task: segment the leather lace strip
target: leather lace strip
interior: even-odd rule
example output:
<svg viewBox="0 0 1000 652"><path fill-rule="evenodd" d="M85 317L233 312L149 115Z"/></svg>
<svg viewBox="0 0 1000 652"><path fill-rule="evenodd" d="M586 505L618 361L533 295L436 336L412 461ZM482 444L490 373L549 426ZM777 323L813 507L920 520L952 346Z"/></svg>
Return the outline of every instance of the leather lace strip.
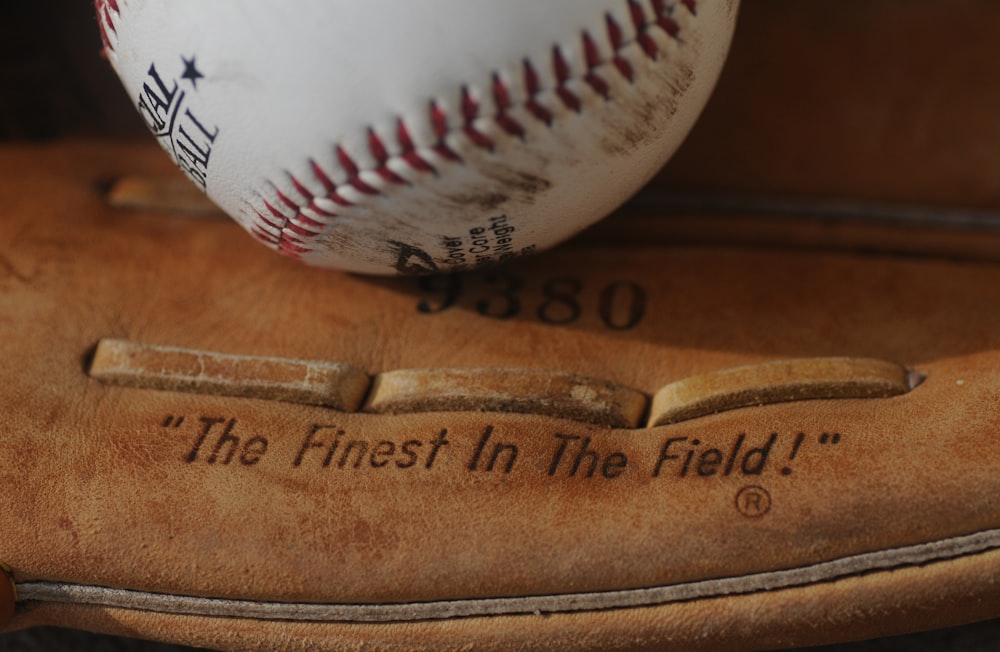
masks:
<svg viewBox="0 0 1000 652"><path fill-rule="evenodd" d="M856 398L886 398L910 392L923 378L892 362L861 358L811 358L770 362L723 370L670 383L653 395L609 381L556 371L494 368L403 370L385 372L374 377L346 364L255 356L247 356L105 339L98 344L88 373L93 377L112 384L144 388L262 399L322 406L346 412L405 414L428 412L503 412L550 416L618 428L654 427L745 407L804 400ZM644 417L651 404L651 416Z"/></svg>
<svg viewBox="0 0 1000 652"><path fill-rule="evenodd" d="M727 369L674 382L659 390L653 400L651 422L653 426L665 425L738 408L801 400L847 398L886 398L907 393L915 384L915 379L904 367L883 360L855 358L812 358L788 360Z"/></svg>
<svg viewBox="0 0 1000 652"><path fill-rule="evenodd" d="M616 384L573 374L525 369L438 369L393 371L377 375L364 412L396 414L447 411L513 412L553 416L614 427L637 427L644 415L649 400L641 392Z"/></svg>
<svg viewBox="0 0 1000 652"><path fill-rule="evenodd" d="M353 412L359 408L370 383L368 375L345 364L256 356L234 355L173 347L145 345L122 340L104 339L97 346L90 367L91 376L114 384L144 388L273 400L319 406Z"/></svg>
<svg viewBox="0 0 1000 652"><path fill-rule="evenodd" d="M947 561L1000 549L1000 530L995 529L931 542L859 554L795 568L646 588L601 592L574 593L532 596L383 604L292 603L210 598L154 593L66 583L30 582L18 585L21 600L90 605L188 615L310 622L401 622L546 613L565 613L655 606L673 603L781 590L840 580L863 575Z"/></svg>

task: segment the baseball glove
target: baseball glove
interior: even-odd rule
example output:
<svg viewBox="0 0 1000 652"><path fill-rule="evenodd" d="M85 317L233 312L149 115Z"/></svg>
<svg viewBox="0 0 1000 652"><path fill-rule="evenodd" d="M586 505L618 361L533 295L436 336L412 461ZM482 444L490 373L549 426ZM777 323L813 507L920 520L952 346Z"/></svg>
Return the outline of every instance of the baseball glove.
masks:
<svg viewBox="0 0 1000 652"><path fill-rule="evenodd" d="M956 86L949 105L935 95L959 62L971 63L984 43L967 37L1000 13L987 2L955 3L950 18L964 43L884 97L857 91L882 84L881 30L894 29L896 47L912 52L942 25L933 3L882 2L846 9L839 3L750 2L730 69L699 131L659 181L625 210L562 248L503 267L460 275L380 280L309 268L268 254L189 192L155 146L91 142L0 148L0 346L4 389L0 550L0 621L6 631L49 624L225 649L573 649L744 650L801 646L956 624L1000 615L1000 441L1000 228L995 167L968 163L972 144L1000 128L972 87ZM773 118L791 96L776 83L809 66L827 72L794 89L794 121ZM844 32L859 35L859 47L834 57L834 40ZM801 39L822 56L787 57ZM914 138L914 124L947 130Z"/></svg>

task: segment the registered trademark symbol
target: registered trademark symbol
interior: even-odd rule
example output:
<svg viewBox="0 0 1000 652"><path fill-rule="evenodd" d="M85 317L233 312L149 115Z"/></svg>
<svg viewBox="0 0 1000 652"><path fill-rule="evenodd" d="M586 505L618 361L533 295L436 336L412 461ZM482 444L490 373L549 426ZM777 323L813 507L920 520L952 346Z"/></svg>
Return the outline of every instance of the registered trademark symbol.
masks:
<svg viewBox="0 0 1000 652"><path fill-rule="evenodd" d="M758 518L764 516L770 511L772 504L771 496L767 490L762 487L754 485L750 485L743 488L738 492L735 498L735 505L738 511L744 516L750 518Z"/></svg>

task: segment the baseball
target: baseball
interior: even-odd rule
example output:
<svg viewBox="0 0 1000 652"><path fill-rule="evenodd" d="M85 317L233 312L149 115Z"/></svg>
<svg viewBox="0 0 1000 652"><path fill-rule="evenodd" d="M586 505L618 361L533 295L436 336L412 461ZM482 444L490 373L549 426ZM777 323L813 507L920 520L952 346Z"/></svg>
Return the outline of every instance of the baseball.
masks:
<svg viewBox="0 0 1000 652"><path fill-rule="evenodd" d="M738 4L736 0L217 0L95 0L106 54L146 124L184 173L251 234L268 247L309 264L371 274L433 273L491 265L550 247L610 213L636 191L667 161L691 127L716 81L729 46Z"/></svg>

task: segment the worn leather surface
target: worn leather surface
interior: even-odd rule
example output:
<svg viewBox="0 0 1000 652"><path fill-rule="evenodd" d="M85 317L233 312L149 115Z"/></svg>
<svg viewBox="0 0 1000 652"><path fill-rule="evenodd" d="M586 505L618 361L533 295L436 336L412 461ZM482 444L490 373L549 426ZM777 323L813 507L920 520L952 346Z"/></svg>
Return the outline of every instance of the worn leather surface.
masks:
<svg viewBox="0 0 1000 652"><path fill-rule="evenodd" d="M1000 278L998 233L985 227L952 234L954 248L964 239L976 256L878 253L863 223L834 224L843 237L826 247L799 248L783 243L677 245L663 231L682 216L624 214L606 228L657 224L644 243L616 247L596 236L504 269L461 278L377 280L310 269L266 253L224 220L108 206L106 183L126 174L169 176L168 164L150 147L81 143L6 147L0 153L3 363L4 389L0 558L11 567L21 598L7 629L56 624L222 648L521 648L750 649L811 644L997 617L997 425L1000 420ZM670 382L719 370L779 360L834 357L883 359L920 375L924 382L893 398L795 401L737 409L661 427L615 429L548 415L467 411L397 415L339 411L272 400L135 388L102 382L88 375L91 352L103 337L231 354L344 362L369 374L417 368L550 370L603 379L650 396ZM330 450L339 430L342 441L368 444L363 455Z"/></svg>
<svg viewBox="0 0 1000 652"><path fill-rule="evenodd" d="M990 0L832 2L746 1L730 60L702 122L656 184L697 197L647 196L642 211L617 216L562 250L494 275L468 278L453 308L431 315L448 297L446 282L373 282L300 270L257 249L228 225L153 210L107 209L107 184L127 174L162 181L169 164L152 148L89 143L5 146L0 155L0 290L4 386L0 555L25 589L72 584L251 600L341 600L387 590L384 595L511 594L605 586L677 586L678 578L740 579L747 569L816 569L816 564L854 558L845 576L783 588L629 608L383 623L315 623L155 613L144 609L22 599L4 631L49 624L227 649L398 648L768 649L934 628L997 616L997 556L987 548L936 562L904 560L899 547L963 540L996 527L997 260L998 115L994 37L997 8ZM747 363L813 356L875 356L928 374L926 383L897 399L789 403L729 412L665 429L611 431L548 417L453 414L378 416L106 385L87 376L89 352L105 336L234 353L346 360L372 374L407 367L455 368L512 365L600 376L650 395L670 382ZM371 472L353 485L321 462L298 478L287 471L314 416L351 424L353 438L431 437L448 425L451 453L493 424L498 443L520 443L522 465L541 447L551 463L553 433L590 435L603 454L627 452L634 469L616 478L558 478L519 465L508 480L451 475L414 483L379 504L380 478ZM8 30L7 84L1 111L5 137L129 132L131 108L66 77L86 56L47 46L40 29ZM778 435L766 472L753 481L771 494L771 511L753 520L734 509L739 476L646 479L669 431L722 447L744 434ZM246 470L239 459L202 468L187 464L201 417L238 419L234 434L271 441L268 457ZM647 309L634 329L607 329L601 311L603 290L623 281L644 287ZM566 325L538 320L548 281L581 280L579 319ZM899 568L861 572L852 551L884 552ZM836 446L813 439L786 465L799 431L816 437L837 428ZM512 307L504 295L512 278L521 281L518 315L496 321ZM630 297L619 284L614 320L630 322ZM72 43L81 21L61 20L58 43ZM161 427L183 411L188 430ZM557 282L547 292L573 295L574 283ZM376 519L394 504L399 521Z"/></svg>

